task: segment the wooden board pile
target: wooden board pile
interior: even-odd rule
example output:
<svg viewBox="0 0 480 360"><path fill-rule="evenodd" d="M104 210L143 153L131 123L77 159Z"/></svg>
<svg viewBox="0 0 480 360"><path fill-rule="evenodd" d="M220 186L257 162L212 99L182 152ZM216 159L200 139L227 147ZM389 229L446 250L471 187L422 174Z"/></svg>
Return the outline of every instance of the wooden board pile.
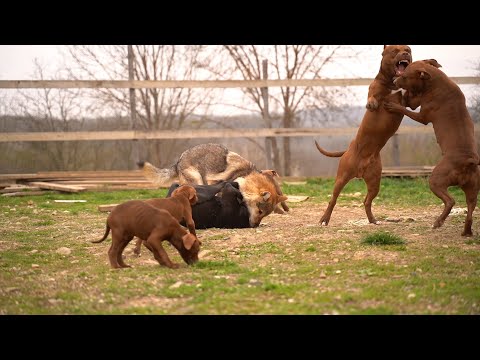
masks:
<svg viewBox="0 0 480 360"><path fill-rule="evenodd" d="M76 193L84 191L105 191L120 190L143 189L156 189L159 187L145 178L140 170L134 170L132 171L72 171L50 172L40 172L33 174L0 174L0 194L3 196L19 196L61 192L65 193Z"/></svg>

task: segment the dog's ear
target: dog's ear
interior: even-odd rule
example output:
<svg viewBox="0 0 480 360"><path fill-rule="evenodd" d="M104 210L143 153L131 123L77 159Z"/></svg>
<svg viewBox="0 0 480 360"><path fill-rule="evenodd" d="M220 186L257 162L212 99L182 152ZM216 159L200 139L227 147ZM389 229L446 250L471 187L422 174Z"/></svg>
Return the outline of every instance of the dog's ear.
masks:
<svg viewBox="0 0 480 360"><path fill-rule="evenodd" d="M267 191L266 191L262 193L261 192L261 196L262 196L264 201L266 202L271 196L271 193Z"/></svg>
<svg viewBox="0 0 480 360"><path fill-rule="evenodd" d="M189 233L182 237L183 244L186 250L190 250L192 247L196 239L196 238L193 234Z"/></svg>
<svg viewBox="0 0 480 360"><path fill-rule="evenodd" d="M279 177L278 173L274 170L262 170L261 173L264 174L269 175L273 177Z"/></svg>
<svg viewBox="0 0 480 360"><path fill-rule="evenodd" d="M423 61L437 68L443 67L437 62L437 60L435 59L426 59L424 60Z"/></svg>
<svg viewBox="0 0 480 360"><path fill-rule="evenodd" d="M196 190L192 187L193 188L189 189L189 194L188 199L191 201L195 199L196 197Z"/></svg>
<svg viewBox="0 0 480 360"><path fill-rule="evenodd" d="M419 78L423 80L429 80L431 77L430 73L424 68L421 68L416 71Z"/></svg>

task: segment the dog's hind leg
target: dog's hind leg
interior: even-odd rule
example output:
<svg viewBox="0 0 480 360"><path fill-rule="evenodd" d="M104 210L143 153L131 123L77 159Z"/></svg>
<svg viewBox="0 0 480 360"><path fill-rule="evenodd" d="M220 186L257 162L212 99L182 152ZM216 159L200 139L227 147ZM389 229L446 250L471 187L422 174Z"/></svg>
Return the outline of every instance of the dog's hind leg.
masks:
<svg viewBox="0 0 480 360"><path fill-rule="evenodd" d="M123 255L122 255L124 250L128 244L133 238L133 236L131 236L125 235L123 238L121 243L120 244L117 254L117 261L119 265L123 268L125 268L132 267L125 263L123 259Z"/></svg>
<svg viewBox="0 0 480 360"><path fill-rule="evenodd" d="M120 268L125 266L122 266L123 261L123 259L121 264L117 259L121 258L121 252L123 251L124 245L123 243L124 237L123 233L121 231L115 230L112 229L112 243L108 251L108 255L110 263L112 268Z"/></svg>
<svg viewBox="0 0 480 360"><path fill-rule="evenodd" d="M204 185L208 185L204 181L202 176L198 170L198 169L194 167L190 167L190 168L185 169L180 173L179 174L179 183L183 185L184 184Z"/></svg>
<svg viewBox="0 0 480 360"><path fill-rule="evenodd" d="M382 166L379 158L378 160L370 164L369 168L364 173L363 177L365 182L367 186L367 194L364 200L364 205L366 214L369 222L374 224L378 224L372 212L371 206L374 199L378 194L380 189Z"/></svg>
<svg viewBox="0 0 480 360"><path fill-rule="evenodd" d="M455 200L453 198L448 192L448 186L450 186L449 174L451 170L451 164L448 164L442 160L435 168L429 180L430 188L433 193L444 202L444 209L442 213L435 221L432 228L437 228L441 227L455 204Z"/></svg>
<svg viewBox="0 0 480 360"><path fill-rule="evenodd" d="M329 223L331 215L336 204L337 199L344 186L354 177L349 174L344 173L340 177L337 175L331 199L326 210L320 220L321 225L325 226Z"/></svg>
<svg viewBox="0 0 480 360"><path fill-rule="evenodd" d="M136 256L140 256L141 252L141 246L143 242L143 240L139 238L138 238L135 245L133 252Z"/></svg>
<svg viewBox="0 0 480 360"><path fill-rule="evenodd" d="M465 221L464 230L461 235L469 237L473 235L472 231L473 215L473 211L475 210L477 203L479 188L478 179L476 179L461 187L464 192L466 197L467 206L468 210L466 219Z"/></svg>

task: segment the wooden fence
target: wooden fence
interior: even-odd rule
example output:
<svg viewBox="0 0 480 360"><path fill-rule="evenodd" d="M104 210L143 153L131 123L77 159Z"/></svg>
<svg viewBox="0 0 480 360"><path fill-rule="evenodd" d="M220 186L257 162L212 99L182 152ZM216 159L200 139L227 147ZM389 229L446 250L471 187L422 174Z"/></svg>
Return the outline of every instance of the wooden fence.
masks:
<svg viewBox="0 0 480 360"><path fill-rule="evenodd" d="M66 132L22 132L0 133L0 142L53 141L130 140L149 139L176 139L199 138L226 138L243 137L247 138L260 137L302 137L307 136L355 134L357 128L257 128L255 129L201 129L197 130L185 129L178 131L165 130L161 131L134 131ZM0 89L53 88L57 89L76 88L127 88L131 89L142 88L236 88L257 87L261 88L278 87L348 86L367 86L375 79L368 78L352 79L302 79L270 80L266 79L258 80L201 80L197 81L185 80L163 81L144 80L140 81L132 80L0 80ZM397 134L424 133L433 133L432 126L423 127L403 126L397 132ZM480 77L450 77L458 84L480 85Z"/></svg>

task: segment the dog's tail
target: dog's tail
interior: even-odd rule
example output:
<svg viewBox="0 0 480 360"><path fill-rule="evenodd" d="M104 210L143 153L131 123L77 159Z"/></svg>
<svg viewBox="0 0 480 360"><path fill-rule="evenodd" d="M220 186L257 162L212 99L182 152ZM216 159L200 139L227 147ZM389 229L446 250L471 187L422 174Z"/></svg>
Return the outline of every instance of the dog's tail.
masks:
<svg viewBox="0 0 480 360"><path fill-rule="evenodd" d="M104 241L108 236L110 231L110 228L107 221L106 226L106 230L104 236L100 240L92 241L90 242L95 243L99 243Z"/></svg>
<svg viewBox="0 0 480 360"><path fill-rule="evenodd" d="M160 169L154 166L148 162L138 162L137 164L142 170L145 177L150 181L154 183L159 186L170 186L171 182L178 177L178 172L177 174L176 166L171 166L170 168L166 168Z"/></svg>
<svg viewBox="0 0 480 360"><path fill-rule="evenodd" d="M329 152L320 147L316 140L315 139L315 143L317 148L319 152L326 156L331 157L340 157L347 151Z"/></svg>

